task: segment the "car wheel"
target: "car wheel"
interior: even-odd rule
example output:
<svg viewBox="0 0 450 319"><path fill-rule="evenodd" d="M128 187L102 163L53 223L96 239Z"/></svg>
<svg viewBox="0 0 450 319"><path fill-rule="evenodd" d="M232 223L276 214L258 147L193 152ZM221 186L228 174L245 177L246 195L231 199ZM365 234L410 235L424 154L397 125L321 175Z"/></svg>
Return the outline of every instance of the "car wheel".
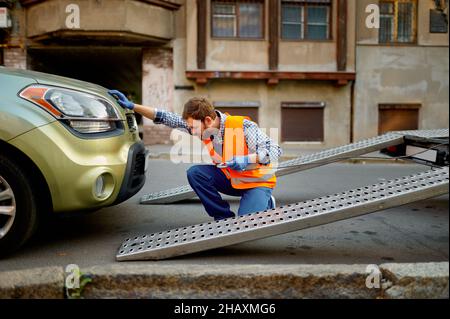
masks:
<svg viewBox="0 0 450 319"><path fill-rule="evenodd" d="M37 220L38 202L36 196L37 192L33 192L32 181L26 175L24 171L20 169L18 165L0 153L0 256L3 256L16 250L26 242L32 235L36 229L37 225Z"/></svg>

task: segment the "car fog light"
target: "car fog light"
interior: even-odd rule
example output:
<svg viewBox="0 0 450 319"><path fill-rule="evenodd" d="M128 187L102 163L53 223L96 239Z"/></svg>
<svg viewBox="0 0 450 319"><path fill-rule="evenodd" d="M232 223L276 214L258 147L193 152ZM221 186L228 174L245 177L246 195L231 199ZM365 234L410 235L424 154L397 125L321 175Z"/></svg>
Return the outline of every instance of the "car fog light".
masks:
<svg viewBox="0 0 450 319"><path fill-rule="evenodd" d="M94 184L93 182L93 187L92 191L97 200L99 200L103 201L107 199L113 194L115 187L115 181L112 175L108 172L104 172L96 178Z"/></svg>
<svg viewBox="0 0 450 319"><path fill-rule="evenodd" d="M95 188L95 195L100 198L104 196L105 190L105 181L103 175L101 175L96 179Z"/></svg>

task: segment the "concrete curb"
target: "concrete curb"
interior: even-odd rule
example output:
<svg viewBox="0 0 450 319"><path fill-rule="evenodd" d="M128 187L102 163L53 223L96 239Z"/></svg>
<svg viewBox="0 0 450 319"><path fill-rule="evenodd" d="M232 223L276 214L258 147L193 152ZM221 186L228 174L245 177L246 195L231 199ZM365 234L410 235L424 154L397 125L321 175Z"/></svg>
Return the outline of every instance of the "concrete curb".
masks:
<svg viewBox="0 0 450 319"><path fill-rule="evenodd" d="M90 270L94 275L97 285L86 288L85 296L96 298L100 297L145 298L237 298L241 299L252 298L258 299L265 298L375 298L376 291L363 291L359 288L365 285L365 267L360 265L352 266L339 265L331 266L300 265L296 266L274 265L191 265L187 267L171 266L160 266L156 264L147 266L126 266L125 270L119 266L113 266L109 268L94 268ZM120 277L113 275L120 270Z"/></svg>
<svg viewBox="0 0 450 319"><path fill-rule="evenodd" d="M33 299L37 298L42 299L59 299L64 297L64 282L65 274L62 267L47 267L43 268L39 268L23 270L0 272L0 298L3 299L9 298L18 299Z"/></svg>
<svg viewBox="0 0 450 319"><path fill-rule="evenodd" d="M404 299L418 298L422 299L449 298L449 263L411 264L386 264L379 266L384 278L394 284L385 291L385 298Z"/></svg>
<svg viewBox="0 0 450 319"><path fill-rule="evenodd" d="M382 264L378 266L358 265L179 265L164 265L157 262L142 263L112 264L81 269L82 273L92 275L92 282L86 285L82 293L83 298L173 298L177 299L206 298L226 299L231 298L244 299L248 298L263 299L267 298L284 299L311 298L361 298L365 299L384 298L400 299L433 298L449 298L449 263ZM65 298L64 283L64 269L59 267L51 267L20 271L0 272L0 298ZM380 286L369 289L366 284L370 274L377 274L373 269L381 271Z"/></svg>

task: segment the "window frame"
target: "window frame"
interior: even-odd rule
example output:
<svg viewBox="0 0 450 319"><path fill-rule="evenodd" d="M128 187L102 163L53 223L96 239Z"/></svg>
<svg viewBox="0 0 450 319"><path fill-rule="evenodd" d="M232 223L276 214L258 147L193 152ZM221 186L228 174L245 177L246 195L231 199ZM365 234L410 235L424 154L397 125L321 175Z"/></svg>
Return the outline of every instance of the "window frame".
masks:
<svg viewBox="0 0 450 319"><path fill-rule="evenodd" d="M329 4L317 3L309 3L305 1L296 2L287 0L285 1L281 0L280 9L280 23L279 27L280 29L280 41L287 42L330 42L334 41L333 26L334 20L333 22L334 6L334 0L330 0ZM305 38L304 35L307 34L308 26L308 15L306 14L308 6L315 7L328 7L329 11L328 12L328 39L313 39ZM298 6L302 8L303 19L302 24L302 30L303 38L299 39L289 39L283 38L283 23L282 16L283 4L290 5Z"/></svg>
<svg viewBox="0 0 450 319"><path fill-rule="evenodd" d="M378 38L378 44L386 46L406 46L417 45L418 41L418 13L419 15L418 6L419 8L418 0L382 0L378 3L381 5L383 3L389 3L393 4L394 8L393 18L394 22L393 31L393 41L389 42L381 42L380 40L381 28L381 24L380 26ZM398 17L399 11L399 3L412 3L414 7L412 11L413 13L411 30L413 35L413 40L410 42L398 42L398 25L399 15ZM380 17L384 14L380 12Z"/></svg>
<svg viewBox="0 0 450 319"><path fill-rule="evenodd" d="M264 0L209 0L210 8L210 35L211 39L218 40L245 41L264 41L266 37L266 1ZM235 5L236 27L236 36L230 37L218 36L214 36L214 3L233 4ZM239 35L240 27L240 9L238 5L242 3L253 3L258 4L261 8L261 28L260 26L261 37L242 37Z"/></svg>

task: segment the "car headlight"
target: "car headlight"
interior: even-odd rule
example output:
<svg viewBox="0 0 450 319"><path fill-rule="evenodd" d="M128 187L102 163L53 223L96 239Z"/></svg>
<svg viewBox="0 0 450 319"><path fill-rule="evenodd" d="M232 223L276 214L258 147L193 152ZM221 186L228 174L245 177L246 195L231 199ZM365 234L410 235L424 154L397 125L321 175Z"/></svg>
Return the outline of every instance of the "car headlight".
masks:
<svg viewBox="0 0 450 319"><path fill-rule="evenodd" d="M39 106L47 111L59 120L62 120L76 131L84 134L101 133L115 130L117 127L117 122L121 120L117 111L113 105L108 101L98 96L73 90L55 87L39 85L33 85L24 89L19 95L23 98Z"/></svg>

